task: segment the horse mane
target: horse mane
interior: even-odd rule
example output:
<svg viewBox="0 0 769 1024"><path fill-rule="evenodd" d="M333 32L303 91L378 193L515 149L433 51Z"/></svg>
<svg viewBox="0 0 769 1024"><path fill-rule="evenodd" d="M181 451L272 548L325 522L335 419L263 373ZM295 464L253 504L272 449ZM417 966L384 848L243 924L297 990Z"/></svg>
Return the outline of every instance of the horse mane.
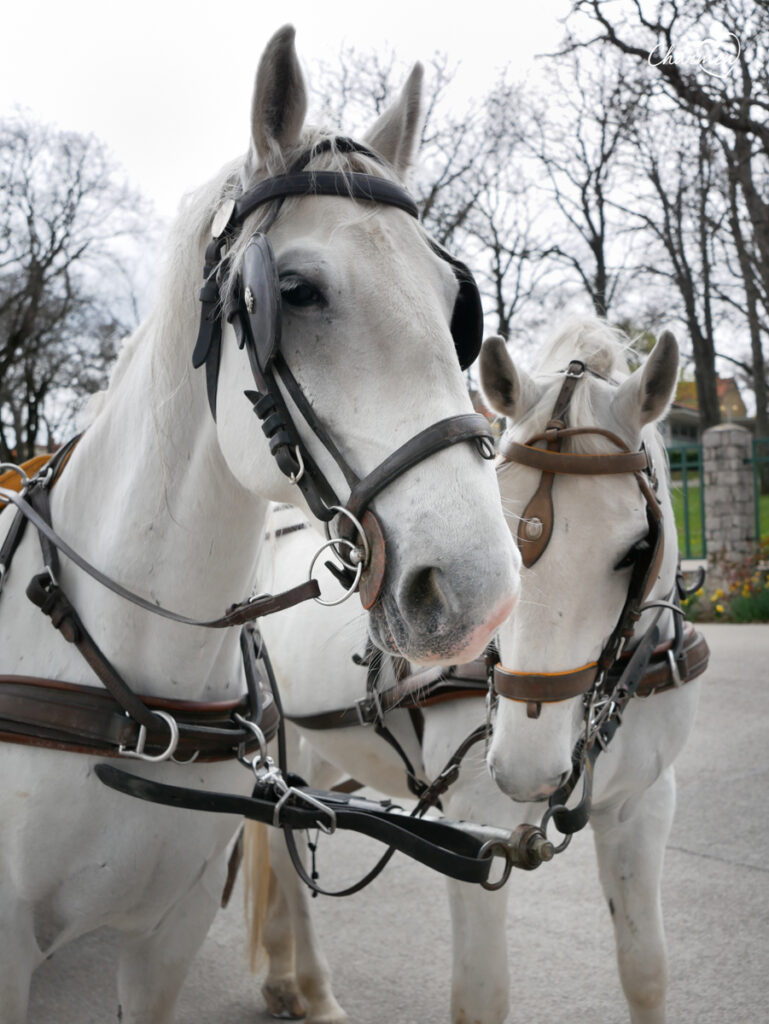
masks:
<svg viewBox="0 0 769 1024"><path fill-rule="evenodd" d="M252 171L252 153L228 162L210 181L182 198L178 213L169 231L164 267L150 313L134 333L125 339L105 390L92 397L83 414L84 427L90 425L108 403L145 338L150 335L170 340L153 351L153 391L160 376L166 379L160 395L167 394L181 384L172 339L182 337L190 340L184 355L189 373L189 360L197 333L199 312L198 294L203 263L203 252L210 235L211 222L216 211L225 200L238 197L261 179L285 172L302 155L322 142L328 146L306 163L303 169L367 173L400 183L400 177L388 163L358 152L349 152L336 144L337 133L307 126L298 144L284 152L270 155L266 164ZM232 286L250 238L269 214L272 203L256 209L244 223L228 254L227 273L224 283L225 292ZM376 211L350 203L351 221L368 219ZM281 213L289 212L299 199L283 200Z"/></svg>

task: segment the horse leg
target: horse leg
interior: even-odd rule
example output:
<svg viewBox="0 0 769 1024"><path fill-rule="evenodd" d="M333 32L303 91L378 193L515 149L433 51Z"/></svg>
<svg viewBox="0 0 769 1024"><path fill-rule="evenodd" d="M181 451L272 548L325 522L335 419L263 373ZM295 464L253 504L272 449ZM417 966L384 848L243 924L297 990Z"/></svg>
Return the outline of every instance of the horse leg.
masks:
<svg viewBox="0 0 769 1024"><path fill-rule="evenodd" d="M7 938L2 944L2 955L0 959L0 1024L22 1024L26 1021L32 973L42 958L34 933L31 911L12 910L0 914L0 934Z"/></svg>
<svg viewBox="0 0 769 1024"><path fill-rule="evenodd" d="M288 905L275 873L271 868L270 873L267 910L262 935L262 943L268 959L268 970L261 990L268 1012L274 1017L282 1019L300 1019L306 1015L306 1009L301 999L296 979L294 934Z"/></svg>
<svg viewBox="0 0 769 1024"><path fill-rule="evenodd" d="M275 829L270 836L270 852L271 864L288 910L294 938L296 980L302 997L307 1007L307 1024L345 1024L348 1019L332 992L330 969L313 924L308 892L297 875L287 851L282 834Z"/></svg>
<svg viewBox="0 0 769 1024"><path fill-rule="evenodd" d="M202 944L220 904L223 879L220 864L212 863L201 875L191 888L163 917L152 932L126 938L121 949L118 970L119 1017L123 1024L172 1024L177 999L193 958Z"/></svg>
<svg viewBox="0 0 769 1024"><path fill-rule="evenodd" d="M661 902L661 880L664 852L672 823L675 806L675 778L672 766L643 794L627 816L623 816L624 804L593 815L592 821L601 882L613 919L620 977L629 1008L631 1024L664 1024L667 980L667 960Z"/></svg>
<svg viewBox="0 0 769 1024"><path fill-rule="evenodd" d="M261 941L268 955L268 972L261 990L269 1012L274 1016L288 1018L304 1015L306 1005L307 1024L344 1024L348 1018L333 995L329 967L312 922L309 897L293 866L280 830L271 829L269 833L270 875L266 915L261 932ZM340 772L318 755L305 741L300 741L291 753L291 762L297 764L299 773L321 789L338 782ZM246 873L251 874L249 849L252 837L247 829L246 858ZM290 729L289 740L295 744L299 737Z"/></svg>
<svg viewBox="0 0 769 1024"><path fill-rule="evenodd" d="M452 926L452 946L453 960L451 1014L452 1024L501 1024L506 1018L509 1006L509 987L506 926L507 888L493 892L453 880L447 880Z"/></svg>

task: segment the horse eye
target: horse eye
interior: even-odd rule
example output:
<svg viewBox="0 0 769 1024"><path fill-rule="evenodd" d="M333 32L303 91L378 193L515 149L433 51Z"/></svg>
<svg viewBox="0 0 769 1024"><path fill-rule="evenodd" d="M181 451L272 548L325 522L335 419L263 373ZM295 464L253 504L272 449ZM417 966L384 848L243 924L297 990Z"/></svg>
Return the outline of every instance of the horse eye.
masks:
<svg viewBox="0 0 769 1024"><path fill-rule="evenodd" d="M616 571L632 567L636 557L636 549L635 546L630 549L624 557L614 565L613 569Z"/></svg>
<svg viewBox="0 0 769 1024"><path fill-rule="evenodd" d="M326 302L322 294L314 285L302 278L292 277L281 280L281 296L284 302L296 308L306 308L312 306L324 306Z"/></svg>
<svg viewBox="0 0 769 1024"><path fill-rule="evenodd" d="M614 565L614 571L632 567L635 563L640 553L648 547L648 541L644 538L632 546L623 558Z"/></svg>

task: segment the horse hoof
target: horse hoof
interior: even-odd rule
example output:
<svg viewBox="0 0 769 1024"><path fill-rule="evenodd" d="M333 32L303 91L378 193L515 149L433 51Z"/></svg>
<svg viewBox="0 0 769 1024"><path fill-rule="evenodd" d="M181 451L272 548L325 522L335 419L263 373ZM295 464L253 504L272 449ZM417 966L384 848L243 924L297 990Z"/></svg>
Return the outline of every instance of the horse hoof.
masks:
<svg viewBox="0 0 769 1024"><path fill-rule="evenodd" d="M296 989L289 983L270 984L266 983L262 986L261 991L269 1014L276 1019L299 1020L305 1018L307 1011Z"/></svg>

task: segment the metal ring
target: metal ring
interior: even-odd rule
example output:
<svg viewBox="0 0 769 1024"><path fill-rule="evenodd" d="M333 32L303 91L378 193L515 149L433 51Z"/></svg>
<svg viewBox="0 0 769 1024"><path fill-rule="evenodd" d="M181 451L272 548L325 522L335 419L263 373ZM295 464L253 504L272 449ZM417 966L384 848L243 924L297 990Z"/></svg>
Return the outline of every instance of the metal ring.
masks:
<svg viewBox="0 0 769 1024"><path fill-rule="evenodd" d="M547 808L539 827L545 836L547 832L547 826L557 811L567 811L567 808L563 804ZM571 841L573 834L566 834L562 842L558 845L553 847L553 853L556 854L563 852L568 846Z"/></svg>
<svg viewBox="0 0 769 1024"><path fill-rule="evenodd" d="M349 589L339 598L335 600L325 600L321 597L316 597L312 599L323 606L334 606L342 603L350 597L355 591L360 581L363 569L363 564L361 561L355 568L355 577ZM352 549L357 551L357 547L353 542L343 538L331 538L322 544L315 554L310 564L308 575L308 579L313 580L313 571L318 558L325 549L341 543L346 544ZM349 567L343 562L341 563L347 567Z"/></svg>
<svg viewBox="0 0 769 1024"><path fill-rule="evenodd" d="M359 520L345 507L337 505L327 506L330 510L336 511L345 516L350 520L356 529L363 545L363 552L362 565L368 564L370 556L370 547L367 535ZM336 539L340 541L347 541L347 538L332 538L330 532L330 525L328 522L324 524L326 535L329 540ZM344 566L355 572L358 563L354 564L347 564L337 552L337 556ZM358 547L355 544L353 548Z"/></svg>
<svg viewBox="0 0 769 1024"><path fill-rule="evenodd" d="M512 868L512 863L510 859L506 845L502 842L498 840L488 840L482 846L478 854L478 859L493 858L495 849L501 850L501 855L505 860L505 867L501 878L495 882L482 881L480 886L489 891L495 891L501 889L507 881L510 875Z"/></svg>
<svg viewBox="0 0 769 1024"><path fill-rule="evenodd" d="M0 462L0 473L8 472L12 472L19 476L23 488L27 487L30 479L21 466L8 462Z"/></svg>

